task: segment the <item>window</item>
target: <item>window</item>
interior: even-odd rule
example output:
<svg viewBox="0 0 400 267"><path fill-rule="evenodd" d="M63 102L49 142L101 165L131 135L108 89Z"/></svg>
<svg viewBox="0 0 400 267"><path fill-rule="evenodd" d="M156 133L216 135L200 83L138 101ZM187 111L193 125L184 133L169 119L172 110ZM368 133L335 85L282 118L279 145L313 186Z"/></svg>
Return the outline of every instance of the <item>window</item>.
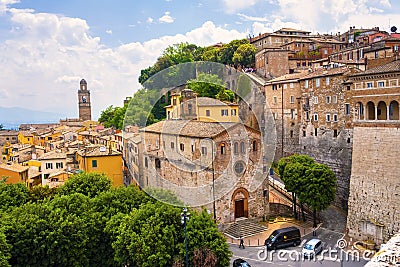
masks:
<svg viewBox="0 0 400 267"><path fill-rule="evenodd" d="M338 136L338 132L337 129L334 129L333 133L333 137L337 137Z"/></svg>
<svg viewBox="0 0 400 267"><path fill-rule="evenodd" d="M330 122L331 120L331 115L330 114L326 114L326 122Z"/></svg>
<svg viewBox="0 0 400 267"><path fill-rule="evenodd" d="M329 104L331 103L331 96L326 96L326 103Z"/></svg>
<svg viewBox="0 0 400 267"><path fill-rule="evenodd" d="M276 121L277 117L277 113L275 112L273 112L273 117Z"/></svg>
<svg viewBox="0 0 400 267"><path fill-rule="evenodd" d="M294 88L294 84L292 83L290 83L289 86L290 88Z"/></svg>
<svg viewBox="0 0 400 267"><path fill-rule="evenodd" d="M252 143L252 147L254 153L255 152L257 151L257 141L254 140Z"/></svg>
<svg viewBox="0 0 400 267"><path fill-rule="evenodd" d="M326 85L330 85L330 78L328 77L326 77Z"/></svg>
<svg viewBox="0 0 400 267"><path fill-rule="evenodd" d="M385 82L383 81L379 81L378 83L378 87L384 87L385 86Z"/></svg>
<svg viewBox="0 0 400 267"><path fill-rule="evenodd" d="M45 166L46 169L53 169L53 164L51 163L46 163Z"/></svg>
<svg viewBox="0 0 400 267"><path fill-rule="evenodd" d="M222 109L221 112L221 116L228 116L228 109Z"/></svg>
<svg viewBox="0 0 400 267"><path fill-rule="evenodd" d="M316 87L320 87L320 78L316 78L315 82L316 80Z"/></svg>
<svg viewBox="0 0 400 267"><path fill-rule="evenodd" d="M240 142L240 151L243 155L245 153L245 149L244 142Z"/></svg>
<svg viewBox="0 0 400 267"><path fill-rule="evenodd" d="M334 95L332 97L332 103L335 103L336 105L337 101L337 97L338 96Z"/></svg>
<svg viewBox="0 0 400 267"><path fill-rule="evenodd" d="M183 151L184 151L184 144L182 143L180 143L180 150Z"/></svg>
<svg viewBox="0 0 400 267"><path fill-rule="evenodd" d="M294 103L294 96L292 94L290 97L290 103Z"/></svg>
<svg viewBox="0 0 400 267"><path fill-rule="evenodd" d="M201 151L202 155L207 155L207 147L203 147L205 146L201 147Z"/></svg>
<svg viewBox="0 0 400 267"><path fill-rule="evenodd" d="M306 111L306 119L308 122L310 118L309 117L309 111Z"/></svg>
<svg viewBox="0 0 400 267"><path fill-rule="evenodd" d="M238 154L239 153L238 148L239 150L238 146L238 142L234 142L234 154Z"/></svg>
<svg viewBox="0 0 400 267"><path fill-rule="evenodd" d="M206 110L206 116L209 117L210 117L210 110Z"/></svg>
<svg viewBox="0 0 400 267"><path fill-rule="evenodd" d="M188 104L188 114L192 114L192 104Z"/></svg>
<svg viewBox="0 0 400 267"><path fill-rule="evenodd" d="M223 142L221 145L220 143L220 147L221 155L222 155L226 154L226 150L225 145Z"/></svg>
<svg viewBox="0 0 400 267"><path fill-rule="evenodd" d="M333 121L336 122L338 121L338 115L337 114L333 114Z"/></svg>
<svg viewBox="0 0 400 267"><path fill-rule="evenodd" d="M194 152L195 150L195 145L193 143L191 146L191 152Z"/></svg>
<svg viewBox="0 0 400 267"><path fill-rule="evenodd" d="M372 88L373 87L373 83L371 82L367 82L367 88Z"/></svg>
<svg viewBox="0 0 400 267"><path fill-rule="evenodd" d="M374 55L376 60L378 57L379 59L379 55L378 51L375 51Z"/></svg>
<svg viewBox="0 0 400 267"><path fill-rule="evenodd" d="M316 96L313 97L313 102L314 104L318 104L318 97Z"/></svg>
<svg viewBox="0 0 400 267"><path fill-rule="evenodd" d="M158 150L159 147L159 142L158 138L155 142L155 145Z"/></svg>
<svg viewBox="0 0 400 267"><path fill-rule="evenodd" d="M345 106L345 113L346 115L350 115L350 104L346 103Z"/></svg>
<svg viewBox="0 0 400 267"><path fill-rule="evenodd" d="M174 97L173 102L174 107L176 104L176 99Z"/></svg>
<svg viewBox="0 0 400 267"><path fill-rule="evenodd" d="M234 170L237 175L241 175L244 171L244 164L241 162L237 162L234 166Z"/></svg>
<svg viewBox="0 0 400 267"><path fill-rule="evenodd" d="M145 157L145 166L147 169L148 165L148 159L149 158Z"/></svg>
<svg viewBox="0 0 400 267"><path fill-rule="evenodd" d="M306 132L307 131L303 130L303 137L306 137Z"/></svg>
<svg viewBox="0 0 400 267"><path fill-rule="evenodd" d="M97 160L92 160L92 167L95 168L99 165L97 165Z"/></svg>
<svg viewBox="0 0 400 267"><path fill-rule="evenodd" d="M287 84L283 84L283 89L287 89Z"/></svg>
<svg viewBox="0 0 400 267"><path fill-rule="evenodd" d="M161 167L161 163L160 159L156 158L155 161L155 168L160 169Z"/></svg>
<svg viewBox="0 0 400 267"><path fill-rule="evenodd" d="M174 142L171 142L170 145L171 149L174 149Z"/></svg>
<svg viewBox="0 0 400 267"><path fill-rule="evenodd" d="M308 88L309 86L309 81L307 80L305 80L305 88Z"/></svg>
<svg viewBox="0 0 400 267"><path fill-rule="evenodd" d="M277 85L275 84L272 85L272 90L277 90Z"/></svg>
<svg viewBox="0 0 400 267"><path fill-rule="evenodd" d="M56 165L56 169L62 169L63 167L63 163L61 162L57 162Z"/></svg>
<svg viewBox="0 0 400 267"><path fill-rule="evenodd" d="M273 98L273 103L276 104L277 104L277 97L275 95Z"/></svg>
<svg viewBox="0 0 400 267"><path fill-rule="evenodd" d="M291 119L295 119L295 109L291 109Z"/></svg>
<svg viewBox="0 0 400 267"><path fill-rule="evenodd" d="M290 137L293 138L294 131L292 130L290 130Z"/></svg>
<svg viewBox="0 0 400 267"><path fill-rule="evenodd" d="M231 116L236 116L236 109L232 109L231 112Z"/></svg>
<svg viewBox="0 0 400 267"><path fill-rule="evenodd" d="M314 128L314 136L317 136L318 132L318 128Z"/></svg>
<svg viewBox="0 0 400 267"><path fill-rule="evenodd" d="M317 122L318 120L318 114L316 113L314 113L313 116L314 121Z"/></svg>
<svg viewBox="0 0 400 267"><path fill-rule="evenodd" d="M351 88L351 86L349 85L347 85L346 88L349 92Z"/></svg>

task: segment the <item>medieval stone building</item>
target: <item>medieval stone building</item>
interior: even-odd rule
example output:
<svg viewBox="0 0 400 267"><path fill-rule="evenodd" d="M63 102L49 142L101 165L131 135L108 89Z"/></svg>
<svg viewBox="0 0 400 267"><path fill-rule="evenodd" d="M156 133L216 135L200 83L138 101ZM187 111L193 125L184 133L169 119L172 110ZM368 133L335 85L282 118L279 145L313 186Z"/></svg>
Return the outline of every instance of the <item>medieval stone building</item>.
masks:
<svg viewBox="0 0 400 267"><path fill-rule="evenodd" d="M90 96L90 92L87 87L87 83L83 78L80 82L80 88L78 91L78 99L79 115L79 119L82 121L91 120L91 107Z"/></svg>

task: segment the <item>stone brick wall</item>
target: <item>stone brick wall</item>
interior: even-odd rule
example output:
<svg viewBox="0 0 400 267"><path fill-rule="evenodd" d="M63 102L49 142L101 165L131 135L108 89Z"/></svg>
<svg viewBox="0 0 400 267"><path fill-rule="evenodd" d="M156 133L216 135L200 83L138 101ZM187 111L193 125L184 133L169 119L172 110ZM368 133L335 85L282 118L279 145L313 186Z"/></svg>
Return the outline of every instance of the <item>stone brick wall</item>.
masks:
<svg viewBox="0 0 400 267"><path fill-rule="evenodd" d="M399 232L400 228L400 215L399 211L400 195L400 162L399 158L400 138L400 128L396 127L355 127L353 137L353 158L350 183L349 207L348 211L347 226L349 230L349 235L359 240L371 239L378 244L386 242L393 233Z"/></svg>

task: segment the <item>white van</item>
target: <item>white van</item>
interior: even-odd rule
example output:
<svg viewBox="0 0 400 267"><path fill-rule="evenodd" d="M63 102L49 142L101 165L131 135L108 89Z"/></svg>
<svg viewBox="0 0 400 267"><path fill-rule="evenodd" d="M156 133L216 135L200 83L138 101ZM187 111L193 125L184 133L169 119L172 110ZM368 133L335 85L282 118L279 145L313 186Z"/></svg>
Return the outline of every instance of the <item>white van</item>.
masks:
<svg viewBox="0 0 400 267"><path fill-rule="evenodd" d="M322 245L322 241L318 239L311 239L305 244L302 250L302 253L305 258L311 258L313 257L322 251L323 247Z"/></svg>

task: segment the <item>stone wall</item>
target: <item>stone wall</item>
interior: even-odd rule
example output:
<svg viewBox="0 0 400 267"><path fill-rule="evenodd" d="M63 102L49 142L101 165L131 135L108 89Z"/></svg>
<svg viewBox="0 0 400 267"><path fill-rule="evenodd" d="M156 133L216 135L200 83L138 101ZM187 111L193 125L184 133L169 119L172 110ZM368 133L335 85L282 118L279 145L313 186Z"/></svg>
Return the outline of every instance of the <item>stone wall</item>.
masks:
<svg viewBox="0 0 400 267"><path fill-rule="evenodd" d="M400 215L399 211L400 197L400 162L399 158L400 138L400 129L395 127L391 128L383 127L354 127L353 155L350 185L349 207L348 211L347 226L349 230L349 235L359 240L372 239L375 243L380 244L387 241L392 234L400 231Z"/></svg>

